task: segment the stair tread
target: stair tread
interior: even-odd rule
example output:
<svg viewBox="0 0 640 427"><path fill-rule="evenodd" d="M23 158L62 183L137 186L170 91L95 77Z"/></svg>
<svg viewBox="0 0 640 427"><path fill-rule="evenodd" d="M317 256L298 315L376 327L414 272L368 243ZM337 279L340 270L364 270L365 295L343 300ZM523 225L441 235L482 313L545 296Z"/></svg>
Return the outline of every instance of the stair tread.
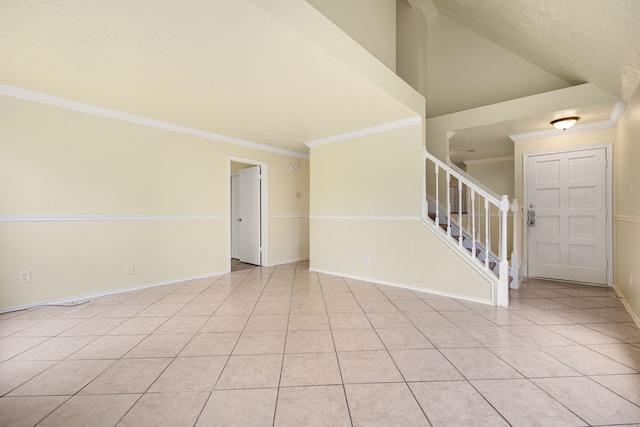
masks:
<svg viewBox="0 0 640 427"><path fill-rule="evenodd" d="M475 255L480 261L482 265L485 265L485 261L478 258L483 252L477 247L475 249ZM497 263L493 261L489 261L487 266L489 270L493 271L497 265ZM439 226L441 228L447 233L449 227L447 223L440 223ZM428 217L434 221L436 220L436 213L428 213ZM449 236L459 242L460 235L455 235L453 234ZM469 247L465 247L472 255L473 253L473 248ZM509 283L513 282L513 277L509 275ZM465 240L464 236L462 240Z"/></svg>

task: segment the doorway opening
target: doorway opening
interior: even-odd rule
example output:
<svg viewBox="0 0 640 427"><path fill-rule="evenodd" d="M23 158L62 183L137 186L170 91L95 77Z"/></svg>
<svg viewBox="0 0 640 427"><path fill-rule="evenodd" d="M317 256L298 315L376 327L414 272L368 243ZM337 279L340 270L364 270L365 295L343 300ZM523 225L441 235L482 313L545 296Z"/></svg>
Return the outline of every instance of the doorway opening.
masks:
<svg viewBox="0 0 640 427"><path fill-rule="evenodd" d="M267 265L267 253L266 249L267 223L266 219L267 205L267 163L249 159L229 157L228 162L230 199L229 208L229 252L228 271L233 271L260 266Z"/></svg>

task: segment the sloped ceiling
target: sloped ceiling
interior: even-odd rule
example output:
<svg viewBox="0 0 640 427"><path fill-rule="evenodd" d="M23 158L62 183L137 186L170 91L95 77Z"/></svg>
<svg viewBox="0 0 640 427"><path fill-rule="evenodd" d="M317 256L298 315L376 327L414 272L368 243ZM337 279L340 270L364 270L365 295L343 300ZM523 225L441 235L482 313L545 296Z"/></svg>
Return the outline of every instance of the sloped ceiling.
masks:
<svg viewBox="0 0 640 427"><path fill-rule="evenodd" d="M308 152L304 142L411 117L416 113L339 58L266 12L256 4L278 2L242 0L115 0L14 0L0 2L0 85L10 85L276 147L303 154ZM411 4L422 5L429 15L439 13L569 84L589 82L621 98L628 99L638 86L640 70L640 0L410 0ZM312 7L301 0L282 7ZM526 131L537 131L532 121ZM463 104L451 110L469 108ZM539 126L549 126L542 119Z"/></svg>
<svg viewBox="0 0 640 427"><path fill-rule="evenodd" d="M0 2L0 84L31 90L300 153L309 152L304 142L410 117L417 114L341 61L248 0L137 0L133 1L71 0L14 0ZM317 12L304 2L301 6Z"/></svg>
<svg viewBox="0 0 640 427"><path fill-rule="evenodd" d="M627 101L635 91L640 80L640 1L631 0L433 0L438 11L442 14L565 81L574 84L589 82Z"/></svg>
<svg viewBox="0 0 640 427"><path fill-rule="evenodd" d="M640 2L636 0L461 0L421 0L423 7L430 2L440 14L573 86L588 82L622 100L629 100L638 89L640 77ZM550 130L549 120L568 115L580 115L582 125L608 120L617 106L614 102L561 111L550 111L541 115L534 115L517 121L501 122L477 128L450 129L456 133L449 141L449 157L454 163L487 158L508 156L513 154L513 144L508 135Z"/></svg>

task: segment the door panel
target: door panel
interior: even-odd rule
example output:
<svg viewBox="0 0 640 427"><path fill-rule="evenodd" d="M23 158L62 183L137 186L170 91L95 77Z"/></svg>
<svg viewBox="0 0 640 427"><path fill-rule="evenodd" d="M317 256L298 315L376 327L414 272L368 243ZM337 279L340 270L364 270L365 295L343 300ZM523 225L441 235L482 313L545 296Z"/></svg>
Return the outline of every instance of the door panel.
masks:
<svg viewBox="0 0 640 427"><path fill-rule="evenodd" d="M528 258L529 276L601 284L606 284L607 263L606 255L606 151L603 147L595 149L530 156L527 160L527 199L529 214L535 213L535 223L528 226Z"/></svg>
<svg viewBox="0 0 640 427"><path fill-rule="evenodd" d="M261 199L260 166L254 166L239 171L239 219L238 224L239 244L238 253L240 261L261 266Z"/></svg>
<svg viewBox="0 0 640 427"><path fill-rule="evenodd" d="M239 249L240 245L239 240L239 226L240 222L237 220L240 218L239 207L239 176L234 174L231 178L231 258L239 259Z"/></svg>

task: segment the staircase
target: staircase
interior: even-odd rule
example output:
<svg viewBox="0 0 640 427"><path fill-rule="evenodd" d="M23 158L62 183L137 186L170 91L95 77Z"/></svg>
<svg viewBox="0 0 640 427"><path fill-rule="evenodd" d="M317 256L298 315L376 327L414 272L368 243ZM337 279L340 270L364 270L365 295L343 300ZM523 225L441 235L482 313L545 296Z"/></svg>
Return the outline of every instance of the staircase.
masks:
<svg viewBox="0 0 640 427"><path fill-rule="evenodd" d="M495 305L507 307L509 302L509 287L515 288L519 287L519 275L522 215L516 200L510 203L507 196L499 196L454 165L444 163L424 149L425 177L423 207L423 224L433 229L436 234L456 252L493 284L492 299Z"/></svg>
<svg viewBox="0 0 640 427"><path fill-rule="evenodd" d="M494 253L490 252L488 258L486 250L482 245L477 243L475 249L474 246L473 239L463 231L461 233L454 221L451 225L451 233L449 233L449 225L444 217L438 226L452 239L457 242L462 238L462 246L468 251L471 256L475 256L480 263L484 264L486 259L488 263L487 267L495 274L496 278L499 276L498 259ZM436 213L429 213L428 216L435 224L436 218ZM510 274L509 279L509 283L513 282L514 277Z"/></svg>

